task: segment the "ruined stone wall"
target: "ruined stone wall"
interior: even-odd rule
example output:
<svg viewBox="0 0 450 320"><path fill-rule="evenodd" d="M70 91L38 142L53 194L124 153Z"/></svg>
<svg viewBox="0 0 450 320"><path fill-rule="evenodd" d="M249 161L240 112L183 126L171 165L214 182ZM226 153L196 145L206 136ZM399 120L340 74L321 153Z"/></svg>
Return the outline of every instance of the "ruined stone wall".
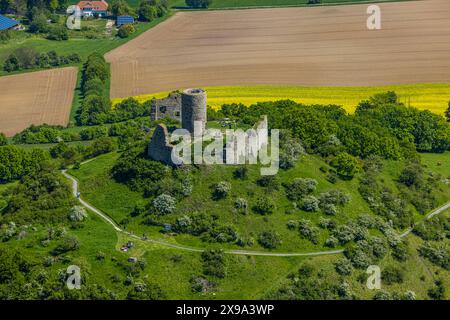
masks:
<svg viewBox="0 0 450 320"><path fill-rule="evenodd" d="M148 154L151 159L162 162L168 165L174 165L174 162L172 160L172 150L174 149L174 145L171 144L169 134L167 128L164 124L159 124L156 128L153 135L148 148Z"/></svg>
<svg viewBox="0 0 450 320"><path fill-rule="evenodd" d="M169 94L168 98L160 99L152 99L152 107L150 117L151 121L155 121L162 118L169 117L176 120L181 121L181 94L176 92Z"/></svg>

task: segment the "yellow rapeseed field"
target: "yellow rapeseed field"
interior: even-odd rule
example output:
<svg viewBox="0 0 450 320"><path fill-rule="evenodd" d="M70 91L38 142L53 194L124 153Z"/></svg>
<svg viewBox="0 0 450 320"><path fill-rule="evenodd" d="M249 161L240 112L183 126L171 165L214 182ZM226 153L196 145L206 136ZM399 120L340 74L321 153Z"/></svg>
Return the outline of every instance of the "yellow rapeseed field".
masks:
<svg viewBox="0 0 450 320"><path fill-rule="evenodd" d="M343 106L349 112L353 112L360 101L364 100L377 93L389 91L395 91L402 103L421 109L426 109L438 114L443 114L447 108L450 100L450 84L418 84L375 87L311 87L289 86L239 86L217 87L206 87L208 95L208 104L213 107L217 108L226 103L242 103L246 105L250 105L258 102L271 101L283 99L290 99L303 104L335 104ZM154 98L162 98L168 95L168 91L134 97L141 102ZM119 102L123 99L115 99L113 103Z"/></svg>

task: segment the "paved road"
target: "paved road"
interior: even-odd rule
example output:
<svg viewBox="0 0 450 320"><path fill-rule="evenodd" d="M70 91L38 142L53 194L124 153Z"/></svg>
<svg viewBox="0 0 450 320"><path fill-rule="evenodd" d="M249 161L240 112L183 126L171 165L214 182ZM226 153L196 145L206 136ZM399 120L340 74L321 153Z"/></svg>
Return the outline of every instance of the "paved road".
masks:
<svg viewBox="0 0 450 320"><path fill-rule="evenodd" d="M67 173L67 170L62 170L62 174L67 178L72 181L72 192L81 204L99 216L112 226L116 231L140 240L186 251L197 252L204 252L205 249L196 248L173 244L159 240L151 239L145 239L121 229L113 220L96 208L78 196L78 182L76 178ZM317 252L289 253L277 253L256 251L238 250L225 250L224 252L228 254L238 255L257 256L285 257L300 256L310 256L331 255L343 253L345 251L341 249L340 250L322 251ZM436 215L441 213L450 208L450 202L449 202L426 216L426 219L430 219ZM400 235L401 239L406 236L414 230L411 228Z"/></svg>

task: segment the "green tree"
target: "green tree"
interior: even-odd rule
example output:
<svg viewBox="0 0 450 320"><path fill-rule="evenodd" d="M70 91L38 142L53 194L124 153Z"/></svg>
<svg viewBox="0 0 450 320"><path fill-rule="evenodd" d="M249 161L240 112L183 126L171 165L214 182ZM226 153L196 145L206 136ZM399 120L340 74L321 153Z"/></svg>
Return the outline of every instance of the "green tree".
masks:
<svg viewBox="0 0 450 320"><path fill-rule="evenodd" d="M58 41L67 40L69 39L69 35L66 27L62 26L54 26L49 29L49 33L47 37L50 40L54 40Z"/></svg>
<svg viewBox="0 0 450 320"><path fill-rule="evenodd" d="M8 141L6 137L3 133L0 133L0 146L3 146L8 144Z"/></svg>
<svg viewBox="0 0 450 320"><path fill-rule="evenodd" d="M450 123L450 101L448 104L448 107L446 111L445 112L446 118L448 123L449 121Z"/></svg>
<svg viewBox="0 0 450 320"><path fill-rule="evenodd" d="M344 178L348 179L352 179L354 176L359 170L359 164L357 159L349 154L345 152L338 154L334 160L332 162L333 167L334 167L339 175Z"/></svg>
<svg viewBox="0 0 450 320"><path fill-rule="evenodd" d="M263 231L259 236L258 240L261 245L265 248L271 249L275 249L277 247L281 244L281 239L279 235L274 231Z"/></svg>
<svg viewBox="0 0 450 320"><path fill-rule="evenodd" d="M143 282L139 282L134 284L133 289L128 292L127 297L128 300L162 300L166 298L165 294L159 285L151 283L147 281Z"/></svg>
<svg viewBox="0 0 450 320"><path fill-rule="evenodd" d="M9 72L17 71L20 70L20 63L16 55L12 54L5 60L3 67L4 71Z"/></svg>
<svg viewBox="0 0 450 320"><path fill-rule="evenodd" d="M126 38L130 36L131 34L135 32L135 29L133 25L131 24L125 24L120 27L118 32L117 35L121 38Z"/></svg>
<svg viewBox="0 0 450 320"><path fill-rule="evenodd" d="M212 4L212 0L185 0L187 6L194 8L207 8Z"/></svg>
<svg viewBox="0 0 450 320"><path fill-rule="evenodd" d="M132 15L134 14L133 9L129 6L127 2L123 0L114 0L111 5L111 10L112 14L116 17L119 16L128 15Z"/></svg>
<svg viewBox="0 0 450 320"><path fill-rule="evenodd" d="M49 30L50 26L48 22L47 23L47 18L45 15L41 13L34 17L30 25L29 30L32 33L47 33Z"/></svg>
<svg viewBox="0 0 450 320"><path fill-rule="evenodd" d="M90 95L83 100L82 106L80 110L79 119L79 123L83 125L87 125L100 124L105 122L106 118L106 113L111 110L111 103L109 99L105 97L94 95Z"/></svg>
<svg viewBox="0 0 450 320"><path fill-rule="evenodd" d="M138 16L140 21L150 22L154 20L158 15L158 11L155 5L153 5L149 2L148 1L144 1L143 3L142 1L138 10Z"/></svg>

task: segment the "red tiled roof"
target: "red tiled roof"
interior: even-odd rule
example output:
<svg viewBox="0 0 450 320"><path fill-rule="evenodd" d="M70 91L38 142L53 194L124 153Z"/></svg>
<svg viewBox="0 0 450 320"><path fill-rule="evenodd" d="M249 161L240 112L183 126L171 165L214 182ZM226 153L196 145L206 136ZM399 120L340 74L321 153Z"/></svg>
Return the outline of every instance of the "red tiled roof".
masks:
<svg viewBox="0 0 450 320"><path fill-rule="evenodd" d="M107 10L109 5L108 4L107 2L102 0L103 1L81 1L78 3L78 7L80 7L80 9L91 8L94 10L101 11L105 11Z"/></svg>

